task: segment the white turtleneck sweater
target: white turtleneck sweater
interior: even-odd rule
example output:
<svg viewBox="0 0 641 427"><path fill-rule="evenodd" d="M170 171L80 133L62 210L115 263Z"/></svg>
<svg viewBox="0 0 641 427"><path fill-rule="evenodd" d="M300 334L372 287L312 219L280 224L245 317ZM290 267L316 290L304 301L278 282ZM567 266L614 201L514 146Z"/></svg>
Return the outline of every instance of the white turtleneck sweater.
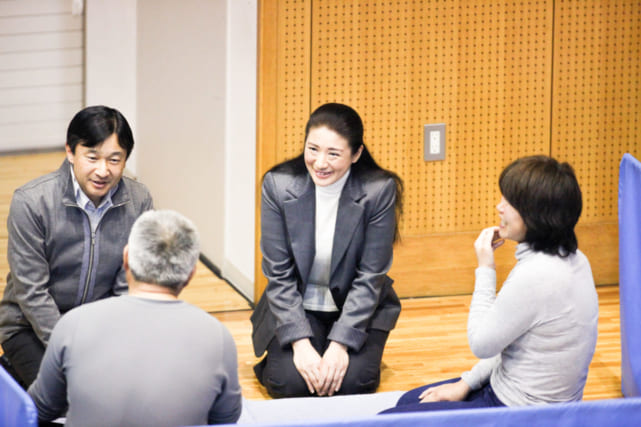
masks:
<svg viewBox="0 0 641 427"><path fill-rule="evenodd" d="M331 312L338 311L329 288L332 250L339 200L350 171L337 181L327 186L315 186L316 205L315 210L315 255L303 300L303 306L306 310L315 311Z"/></svg>
<svg viewBox="0 0 641 427"><path fill-rule="evenodd" d="M580 250L564 258L533 251L527 243L520 243L516 249L517 263L496 295L496 270L486 267L476 268L476 281L468 319L468 338L471 350L480 360L471 371L463 373L462 378L473 389L477 389L489 381L497 397L507 406L528 405L581 400L597 338L598 299L589 262Z"/></svg>

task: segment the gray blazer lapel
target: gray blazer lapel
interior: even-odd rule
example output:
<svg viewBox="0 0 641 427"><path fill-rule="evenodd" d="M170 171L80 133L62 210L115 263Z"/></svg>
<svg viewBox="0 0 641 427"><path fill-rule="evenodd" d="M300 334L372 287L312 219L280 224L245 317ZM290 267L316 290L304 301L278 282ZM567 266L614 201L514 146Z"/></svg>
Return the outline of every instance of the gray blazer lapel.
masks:
<svg viewBox="0 0 641 427"><path fill-rule="evenodd" d="M364 208L359 202L365 195L359 183L352 175L348 179L339 201L334 238L333 243L330 278L333 275L337 266L344 255L351 241L357 226L361 220L364 212Z"/></svg>
<svg viewBox="0 0 641 427"><path fill-rule="evenodd" d="M292 198L284 202L285 221L291 241L293 255L301 278L304 285L308 278L309 274L315 254L315 192L312 180L306 175L304 181L300 180L294 181L287 191Z"/></svg>

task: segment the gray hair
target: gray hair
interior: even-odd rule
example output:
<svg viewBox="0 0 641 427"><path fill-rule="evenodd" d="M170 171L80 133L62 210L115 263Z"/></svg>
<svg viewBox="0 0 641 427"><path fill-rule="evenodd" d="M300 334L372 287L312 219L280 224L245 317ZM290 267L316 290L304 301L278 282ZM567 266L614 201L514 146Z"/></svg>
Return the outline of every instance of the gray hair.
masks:
<svg viewBox="0 0 641 427"><path fill-rule="evenodd" d="M133 277L138 281L165 286L179 291L186 283L197 262L199 255L199 236L196 228L191 221L179 213L168 210L146 211L136 221L132 227L128 241L128 262Z"/></svg>

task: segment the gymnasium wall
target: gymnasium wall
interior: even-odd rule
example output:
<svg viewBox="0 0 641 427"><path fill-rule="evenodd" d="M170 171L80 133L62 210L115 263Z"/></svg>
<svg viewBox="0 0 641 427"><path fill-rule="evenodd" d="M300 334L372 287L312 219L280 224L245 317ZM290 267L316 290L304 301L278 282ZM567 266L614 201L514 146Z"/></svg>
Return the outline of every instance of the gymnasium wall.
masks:
<svg viewBox="0 0 641 427"><path fill-rule="evenodd" d="M85 34L84 17L81 8L75 8L71 0L2 0L0 4L0 154L30 150L63 149L68 121L84 104L83 94L85 81L84 68L84 53Z"/></svg>
<svg viewBox="0 0 641 427"><path fill-rule="evenodd" d="M636 1L418 1L265 0L259 10L258 152L257 178L273 164L302 152L305 122L313 109L325 102L343 102L355 108L364 119L366 144L379 163L399 174L405 180L404 214L401 225L402 241L396 247L391 275L400 296L448 295L472 292L476 260L472 245L480 229L497 223L496 204L500 198L497 181L502 168L519 156L545 153L573 164L584 194L584 211L577 230L580 248L589 256L597 284L618 282L617 194L618 164L624 152L641 155L641 4ZM444 161L423 161L423 124L446 123L446 157ZM513 246L496 251L499 280L503 280L514 263ZM260 269L259 227L257 223L256 296L266 285Z"/></svg>

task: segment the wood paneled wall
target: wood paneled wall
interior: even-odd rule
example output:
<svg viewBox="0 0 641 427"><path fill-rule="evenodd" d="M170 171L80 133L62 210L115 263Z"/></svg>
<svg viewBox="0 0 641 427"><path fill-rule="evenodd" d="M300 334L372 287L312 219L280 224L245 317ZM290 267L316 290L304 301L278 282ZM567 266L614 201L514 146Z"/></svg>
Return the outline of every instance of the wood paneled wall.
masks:
<svg viewBox="0 0 641 427"><path fill-rule="evenodd" d="M553 68L552 141L551 154L567 160L574 166L583 189L584 201L583 223L617 222L618 166L624 152L630 152L637 156L641 156L641 1L578 1L558 2L555 15L554 61Z"/></svg>
<svg viewBox="0 0 641 427"><path fill-rule="evenodd" d="M366 144L379 163L399 174L405 181L405 211L401 225L402 241L396 247L391 275L401 296L444 295L471 292L476 261L472 245L479 230L496 222L495 206L500 196L497 181L502 168L518 157L531 154L549 154L574 165L584 194L584 213L577 229L581 249L590 257L597 283L618 282L618 244L616 224L618 162L625 151L641 155L640 87L641 5L634 1L419 1L266 0L260 3L260 61L259 80L258 177L274 164L302 152L305 122L313 109L325 102L342 102L353 106L364 119ZM423 124L446 122L446 160L434 162L423 161ZM512 245L497 252L498 277L503 280L514 263ZM260 252L257 239L256 297L266 285L260 269Z"/></svg>

